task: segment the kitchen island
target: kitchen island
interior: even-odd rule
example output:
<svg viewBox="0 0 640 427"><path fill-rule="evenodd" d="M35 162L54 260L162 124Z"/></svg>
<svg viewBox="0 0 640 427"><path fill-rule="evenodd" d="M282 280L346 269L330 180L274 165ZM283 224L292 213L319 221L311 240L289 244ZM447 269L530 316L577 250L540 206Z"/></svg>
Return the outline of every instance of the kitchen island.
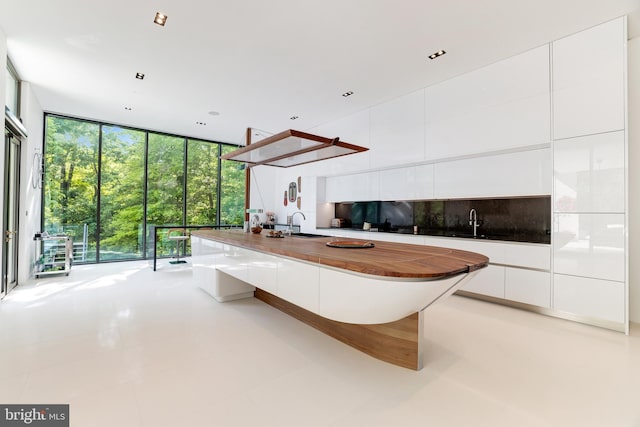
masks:
<svg viewBox="0 0 640 427"><path fill-rule="evenodd" d="M357 242L353 239L325 237L300 237L268 238L267 231L257 234L233 231L201 230L192 232L192 247L195 283L221 302L242 298L255 297L318 329L327 334L379 359L412 369L422 369L423 310L436 301L449 295L462 286L474 273L488 264L488 258L480 254L446 248L376 241L373 247L354 249L335 248L326 245L340 239L341 243Z"/></svg>

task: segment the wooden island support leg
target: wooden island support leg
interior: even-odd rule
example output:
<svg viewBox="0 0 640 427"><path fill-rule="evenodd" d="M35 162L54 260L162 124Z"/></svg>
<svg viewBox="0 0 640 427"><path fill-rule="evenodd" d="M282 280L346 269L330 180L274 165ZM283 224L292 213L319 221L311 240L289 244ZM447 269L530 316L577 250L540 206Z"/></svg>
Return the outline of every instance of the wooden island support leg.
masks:
<svg viewBox="0 0 640 427"><path fill-rule="evenodd" d="M286 301L261 289L256 289L254 296L258 299L299 320L338 340L380 360L414 370L420 370L423 366L423 311L417 312L397 321L383 324L364 325L339 322L325 318Z"/></svg>

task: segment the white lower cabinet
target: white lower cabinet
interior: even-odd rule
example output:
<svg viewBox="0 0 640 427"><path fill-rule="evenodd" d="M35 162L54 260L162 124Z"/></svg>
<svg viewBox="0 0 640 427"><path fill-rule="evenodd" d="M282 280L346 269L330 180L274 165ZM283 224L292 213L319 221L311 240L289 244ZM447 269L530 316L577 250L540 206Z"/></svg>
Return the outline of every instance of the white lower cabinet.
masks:
<svg viewBox="0 0 640 427"><path fill-rule="evenodd" d="M258 252L253 252L252 262L247 272L247 282L256 287L273 294L277 294L278 285L277 284L279 259L277 257Z"/></svg>
<svg viewBox="0 0 640 427"><path fill-rule="evenodd" d="M246 283L248 269L247 264L250 252L217 242L192 236L193 274L195 284L217 300L223 302L252 296L254 287ZM226 256L230 254L235 256Z"/></svg>
<svg viewBox="0 0 640 427"><path fill-rule="evenodd" d="M490 265L481 270L462 287L462 290L488 296L499 298L505 298L505 267L501 266Z"/></svg>
<svg viewBox="0 0 640 427"><path fill-rule="evenodd" d="M248 262L250 261L251 255L250 251L230 245L223 244L222 255L217 258L216 269L242 281L248 281Z"/></svg>
<svg viewBox="0 0 640 427"><path fill-rule="evenodd" d="M191 244L192 254L193 276L195 286L199 287L209 294L213 295L215 291L215 267L216 257L220 252L222 245L207 239L202 239L192 235Z"/></svg>
<svg viewBox="0 0 640 427"><path fill-rule="evenodd" d="M551 272L536 271L524 269L506 267L505 274L505 298L510 300L542 307L549 308L551 303Z"/></svg>
<svg viewBox="0 0 640 427"><path fill-rule="evenodd" d="M596 319L619 323L623 323L625 319L625 282L620 282L573 276L554 274L554 284L553 301L554 309L591 319Z"/></svg>
<svg viewBox="0 0 640 427"><path fill-rule="evenodd" d="M277 296L285 300L315 313L318 313L319 299L319 267L294 261L284 259L280 259L278 264L277 275Z"/></svg>

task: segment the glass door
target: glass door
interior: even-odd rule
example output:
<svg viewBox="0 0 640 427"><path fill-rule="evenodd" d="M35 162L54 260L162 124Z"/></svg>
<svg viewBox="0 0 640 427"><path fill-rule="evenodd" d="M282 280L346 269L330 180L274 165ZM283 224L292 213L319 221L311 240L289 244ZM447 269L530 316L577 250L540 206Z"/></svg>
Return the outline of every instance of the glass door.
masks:
<svg viewBox="0 0 640 427"><path fill-rule="evenodd" d="M3 233L4 241L2 256L2 284L0 296L4 296L9 291L17 285L17 264L18 242L18 216L19 182L20 140L11 132L5 128L5 172Z"/></svg>

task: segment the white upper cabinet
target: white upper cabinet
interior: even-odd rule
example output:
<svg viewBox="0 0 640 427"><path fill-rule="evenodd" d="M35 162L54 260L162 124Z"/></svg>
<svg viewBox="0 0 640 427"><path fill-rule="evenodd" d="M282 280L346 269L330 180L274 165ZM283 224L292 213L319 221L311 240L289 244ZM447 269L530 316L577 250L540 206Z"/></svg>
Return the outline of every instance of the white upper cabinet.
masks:
<svg viewBox="0 0 640 427"><path fill-rule="evenodd" d="M467 159L440 163L435 164L435 198L501 197L506 196L543 195L551 194L551 172L550 149L535 150Z"/></svg>
<svg viewBox="0 0 640 427"><path fill-rule="evenodd" d="M625 150L624 131L606 133L557 141L554 142L554 212L571 212L601 213L625 212Z"/></svg>
<svg viewBox="0 0 640 427"><path fill-rule="evenodd" d="M372 107L370 111L371 129L371 140L370 155L371 167L385 167L393 165L424 161L425 156L424 149L424 90L420 90L394 100Z"/></svg>
<svg viewBox="0 0 640 427"><path fill-rule="evenodd" d="M550 134L549 49L546 45L435 85L426 88L426 159L435 159L500 150L510 148L549 143Z"/></svg>
<svg viewBox="0 0 640 427"><path fill-rule="evenodd" d="M363 201L379 200L380 196L379 189L379 172L370 172L340 176L330 177L326 178L326 202L332 202Z"/></svg>
<svg viewBox="0 0 640 427"><path fill-rule="evenodd" d="M552 45L554 139L559 139L624 129L625 105L626 41L626 18L623 17L556 41Z"/></svg>
<svg viewBox="0 0 640 427"><path fill-rule="evenodd" d="M431 199L434 197L433 188L433 175L434 165L430 164L385 170L379 171L379 196L380 200L406 200Z"/></svg>

